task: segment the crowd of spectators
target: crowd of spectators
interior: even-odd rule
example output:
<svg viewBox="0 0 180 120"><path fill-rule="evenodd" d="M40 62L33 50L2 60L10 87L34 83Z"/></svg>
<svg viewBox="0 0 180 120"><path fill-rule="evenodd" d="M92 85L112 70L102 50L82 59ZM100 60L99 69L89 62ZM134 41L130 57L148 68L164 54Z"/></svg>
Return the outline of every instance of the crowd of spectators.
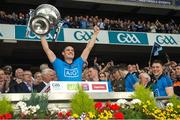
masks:
<svg viewBox="0 0 180 120"><path fill-rule="evenodd" d="M150 67L139 68L138 64L119 64L115 65L112 60L106 64L104 63L98 63L96 58L93 65L89 66L88 67L88 62L85 63L83 67L83 72L82 77L83 81L92 81L96 82L107 81L108 83L109 92L133 92L136 88L137 85L140 84L147 88L149 86L152 90L155 85L155 84L159 84L160 89L164 89L167 93L154 93L160 95L154 95L157 96L169 96L173 94L172 91L170 93L168 92L167 91L169 87L173 89L173 91L176 95L180 96L180 64L176 63L175 61L171 61L167 63L162 66L162 74L158 72L161 71L161 65L159 61L157 62L156 60L155 64ZM39 92L51 81L56 81L58 80L56 74L57 73L46 64L41 64L39 70L32 73L32 71L28 70L23 70L22 68L18 68L15 70L10 66L8 65L1 68L0 69L0 92L3 93L29 93L33 91L35 91ZM161 75L157 78L155 76L155 74ZM165 77L161 77L165 75L167 76ZM163 83L158 83L160 81Z"/></svg>
<svg viewBox="0 0 180 120"><path fill-rule="evenodd" d="M18 13L13 12L10 14L9 14L4 11L1 11L0 9L0 23L5 24L13 24L22 25L26 25L28 18L28 14L24 15L26 14L21 13L21 12L17 14Z"/></svg>
<svg viewBox="0 0 180 120"><path fill-rule="evenodd" d="M153 91L156 96L170 96L174 93L179 96L180 94L180 64L176 63L175 61L171 61L163 65L158 61L154 62L152 66L145 67L141 69L139 68L138 64L131 64L127 65L125 64L121 64L115 65L112 60L106 64L97 62L97 58L95 57L93 66L88 66L88 61L84 66L82 77L83 81L92 81L96 82L103 81L107 81L108 83L109 92L121 92L125 91L127 92L131 92L135 90L137 85L141 84L145 87L155 88L161 90L157 92ZM140 20L136 21L129 19L118 19L114 20L107 18L101 18L98 16L66 16L64 19L64 23L63 28L69 28L92 29L94 25L98 25L100 29L104 30L108 30L131 31L136 32L173 33L175 34L180 33L180 25L176 24L173 19L168 23L163 23L157 20L154 22ZM5 66L0 69L0 93L29 93L33 91L39 92L51 81L57 81L58 79L55 71L46 64L42 64L38 72L37 70L34 74L29 70L23 70L22 68L18 68L15 70L10 66ZM25 25L28 20L28 14L18 13L17 15L14 11L12 14L8 14L4 11L0 11L0 23L7 24L18 24Z"/></svg>
<svg viewBox="0 0 180 120"><path fill-rule="evenodd" d="M124 31L143 32L164 33L168 33L179 34L180 32L180 24L176 24L174 20L169 20L169 22L164 22L164 23L159 20L148 20L150 21L141 20L127 19L121 19L121 17L120 17L117 19L106 18L102 18L98 16L91 16L85 15L87 16L68 16L64 17L64 23L63 28L73 28L88 29L92 29L94 25L100 26L99 27L100 29L105 30L113 30ZM9 14L4 11L0 11L0 23L7 24L15 24L26 25L28 20L29 16L28 14L18 13L18 14L14 12Z"/></svg>

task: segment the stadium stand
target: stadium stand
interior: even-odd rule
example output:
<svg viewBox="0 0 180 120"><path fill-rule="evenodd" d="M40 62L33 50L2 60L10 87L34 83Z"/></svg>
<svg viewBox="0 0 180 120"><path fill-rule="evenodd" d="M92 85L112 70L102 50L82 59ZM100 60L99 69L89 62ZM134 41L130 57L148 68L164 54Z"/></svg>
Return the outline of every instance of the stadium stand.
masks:
<svg viewBox="0 0 180 120"><path fill-rule="evenodd" d="M2 0L0 6L0 25L15 25L16 28L26 25L29 17L28 12L30 8L35 8L38 4L48 3L58 7L62 15L64 22L63 28L64 32L67 30L77 30L92 29L95 24L105 33L102 35L112 34L120 31L126 35L124 38L135 40L140 33L141 37L145 34L152 35L165 35L164 40L174 40L175 42L168 46L162 47L166 53L164 60L168 61L162 66L158 64L162 68L160 75L164 73L172 78L169 79L173 83L166 87L178 87L177 83L179 80L179 71L180 53L179 55L180 47L179 37L180 29L180 9L175 5L178 5L178 1L167 1L161 0L157 3L152 3L146 2L142 3L120 0L112 0L111 2L103 1L84 1L64 0L60 1L56 0L51 1L47 0L33 2L29 0L24 1L22 0L18 1L6 0ZM57 80L57 76L52 68L43 51L39 41L18 40L14 39L14 41L7 38L0 41L0 63L1 67L0 72L1 83L0 89L2 93L15 93L30 92L34 89L37 89L37 84L41 84L45 77L51 74L52 78L47 78L45 82ZM108 43L104 44L100 43L95 45L87 62L91 66L95 66L100 70L99 73L105 75L107 80L111 81L112 90L118 92L126 90L127 84L124 80L126 75L130 75L129 79L135 77L134 82L138 78L140 73L144 72L149 74L153 79L161 79L159 78L153 78L152 76L157 73L148 65L149 55L151 55L151 50L153 45L135 45L131 44L127 45L109 44ZM77 55L78 57L85 46L87 41L83 42L75 43L62 42L51 42L49 44L53 51L61 58L59 51L66 45L73 45L77 51ZM84 70L83 77L85 81L89 81L89 68L85 65ZM42 72L39 68L41 63L46 63L50 66L46 72ZM33 74L40 71L39 77L34 78ZM5 27L1 27L0 30L8 31ZM0 31L0 36L3 37L3 35ZM175 93L179 94L176 89ZM166 38L166 36L170 36L170 38ZM27 89L23 88L27 85ZM129 37L127 37L128 35L133 35ZM97 56L96 60L93 59ZM137 84L143 84L141 82ZM36 82L36 85L32 84ZM18 4L19 8L16 7ZM5 66L10 65L12 66Z"/></svg>

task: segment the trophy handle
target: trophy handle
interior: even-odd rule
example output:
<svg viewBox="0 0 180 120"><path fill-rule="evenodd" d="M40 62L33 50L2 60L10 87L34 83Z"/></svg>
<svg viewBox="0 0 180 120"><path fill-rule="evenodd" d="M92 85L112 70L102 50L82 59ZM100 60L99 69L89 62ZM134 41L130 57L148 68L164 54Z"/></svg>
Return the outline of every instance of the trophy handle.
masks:
<svg viewBox="0 0 180 120"><path fill-rule="evenodd" d="M26 30L26 36L25 34L26 38L29 36L31 30L30 29L30 22L33 16L34 16L34 12L35 10L34 9L30 9L29 13L29 17Z"/></svg>
<svg viewBox="0 0 180 120"><path fill-rule="evenodd" d="M57 39L60 32L62 25L63 27L64 21L59 21L59 23L58 23L53 37L53 39L54 43Z"/></svg>

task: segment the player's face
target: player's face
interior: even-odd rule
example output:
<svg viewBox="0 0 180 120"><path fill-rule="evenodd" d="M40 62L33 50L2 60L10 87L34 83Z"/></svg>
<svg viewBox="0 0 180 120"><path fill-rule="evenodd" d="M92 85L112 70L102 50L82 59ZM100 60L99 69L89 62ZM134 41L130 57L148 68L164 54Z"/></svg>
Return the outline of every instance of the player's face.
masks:
<svg viewBox="0 0 180 120"><path fill-rule="evenodd" d="M162 74L163 72L163 68L161 64L159 63L153 63L152 66L152 71L155 76L158 76Z"/></svg>
<svg viewBox="0 0 180 120"><path fill-rule="evenodd" d="M74 48L70 46L68 46L64 49L63 53L62 53L65 59L73 59L74 57Z"/></svg>

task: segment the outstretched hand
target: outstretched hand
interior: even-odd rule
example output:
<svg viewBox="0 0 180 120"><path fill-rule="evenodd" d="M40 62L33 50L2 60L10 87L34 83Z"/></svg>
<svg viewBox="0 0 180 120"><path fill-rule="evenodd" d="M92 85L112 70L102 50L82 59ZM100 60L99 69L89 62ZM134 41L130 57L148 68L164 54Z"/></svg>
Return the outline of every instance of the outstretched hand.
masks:
<svg viewBox="0 0 180 120"><path fill-rule="evenodd" d="M100 31L99 27L98 26L94 26L94 34L98 34Z"/></svg>

